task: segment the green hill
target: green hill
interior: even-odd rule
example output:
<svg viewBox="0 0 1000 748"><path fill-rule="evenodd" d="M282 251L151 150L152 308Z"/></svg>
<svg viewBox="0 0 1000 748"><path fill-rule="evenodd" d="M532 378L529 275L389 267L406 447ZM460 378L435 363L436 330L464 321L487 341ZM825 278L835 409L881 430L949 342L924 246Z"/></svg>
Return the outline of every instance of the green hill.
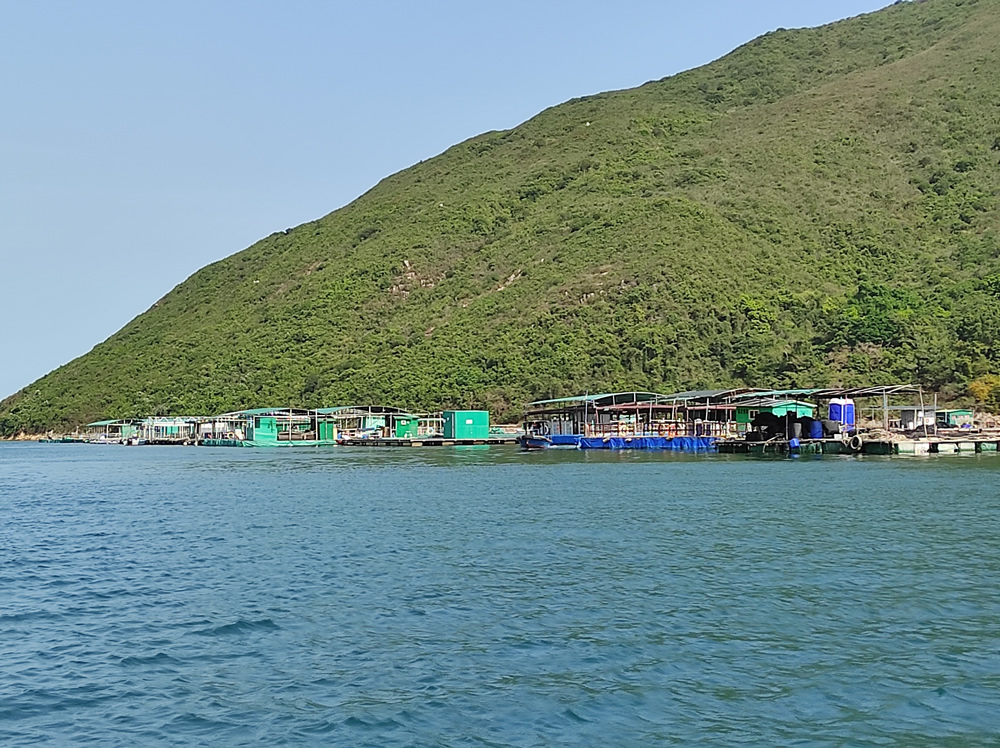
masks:
<svg viewBox="0 0 1000 748"><path fill-rule="evenodd" d="M527 398L622 388L663 391L711 385L849 385L903 379L958 394L975 378L1000 371L1000 47L1000 0L928 0L906 3L820 28L769 33L710 65L633 89L577 99L549 109L513 130L484 134L388 178L344 209L276 235L196 273L111 338L0 403L0 432L43 429L104 417L157 413L213 413L248 406L376 402L418 408L479 405L510 414Z"/></svg>

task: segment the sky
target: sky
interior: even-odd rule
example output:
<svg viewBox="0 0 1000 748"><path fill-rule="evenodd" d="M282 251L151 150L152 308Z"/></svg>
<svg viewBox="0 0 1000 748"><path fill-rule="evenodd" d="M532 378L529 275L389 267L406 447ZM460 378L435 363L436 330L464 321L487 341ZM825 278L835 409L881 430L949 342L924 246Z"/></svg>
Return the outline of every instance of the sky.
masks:
<svg viewBox="0 0 1000 748"><path fill-rule="evenodd" d="M501 5L452 0L346 2L310 0L173 0L159 4L145 0L0 0L0 377L1 399L102 342L203 266L239 251L264 236L320 217L354 200L385 177L481 132L511 128L549 107L578 96L635 86L704 64L769 30L818 25L884 7L888 0L621 0L611 3L588 0L511 0Z"/></svg>

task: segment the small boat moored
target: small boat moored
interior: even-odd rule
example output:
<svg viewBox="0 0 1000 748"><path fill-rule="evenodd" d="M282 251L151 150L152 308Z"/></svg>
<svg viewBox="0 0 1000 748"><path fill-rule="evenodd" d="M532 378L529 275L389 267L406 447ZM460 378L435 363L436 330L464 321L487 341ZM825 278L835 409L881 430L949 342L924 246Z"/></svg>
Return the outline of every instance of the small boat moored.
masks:
<svg viewBox="0 0 1000 748"><path fill-rule="evenodd" d="M552 440L547 436L529 433L519 436L518 440L523 450L530 451L547 449L552 446Z"/></svg>

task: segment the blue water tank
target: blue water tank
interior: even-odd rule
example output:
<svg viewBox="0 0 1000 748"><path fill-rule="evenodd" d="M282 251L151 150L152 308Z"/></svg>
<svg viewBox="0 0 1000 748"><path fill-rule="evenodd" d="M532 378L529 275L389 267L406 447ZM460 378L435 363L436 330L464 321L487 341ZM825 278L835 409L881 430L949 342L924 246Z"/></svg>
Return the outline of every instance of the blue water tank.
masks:
<svg viewBox="0 0 1000 748"><path fill-rule="evenodd" d="M810 424L809 438L814 439L822 439L824 434L823 429L823 425L821 420L813 420Z"/></svg>

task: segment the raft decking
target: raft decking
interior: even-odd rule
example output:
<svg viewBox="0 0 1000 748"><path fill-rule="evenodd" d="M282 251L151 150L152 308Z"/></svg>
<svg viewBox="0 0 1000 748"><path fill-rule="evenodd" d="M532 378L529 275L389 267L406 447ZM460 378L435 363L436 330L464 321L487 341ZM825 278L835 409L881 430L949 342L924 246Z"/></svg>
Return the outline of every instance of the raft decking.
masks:
<svg viewBox="0 0 1000 748"><path fill-rule="evenodd" d="M859 444L852 445L850 440L831 439L813 440L800 440L795 446L791 441L781 440L758 442L739 440L728 440L717 442L716 446L720 454L777 455L800 454L848 455L869 455L873 456L997 453L1000 440L993 438L986 439L898 440L877 439L864 440Z"/></svg>
<svg viewBox="0 0 1000 748"><path fill-rule="evenodd" d="M665 437L627 436L625 437L580 437L577 442L578 448L588 450L602 449L607 450L649 450L672 451L712 451L717 440L713 437L691 437L685 436Z"/></svg>
<svg viewBox="0 0 1000 748"><path fill-rule="evenodd" d="M485 439L449 439L440 437L405 439L385 438L347 439L339 441L339 446L356 447L439 447L462 446L503 445L512 445L518 443L518 438L514 436L491 436Z"/></svg>

